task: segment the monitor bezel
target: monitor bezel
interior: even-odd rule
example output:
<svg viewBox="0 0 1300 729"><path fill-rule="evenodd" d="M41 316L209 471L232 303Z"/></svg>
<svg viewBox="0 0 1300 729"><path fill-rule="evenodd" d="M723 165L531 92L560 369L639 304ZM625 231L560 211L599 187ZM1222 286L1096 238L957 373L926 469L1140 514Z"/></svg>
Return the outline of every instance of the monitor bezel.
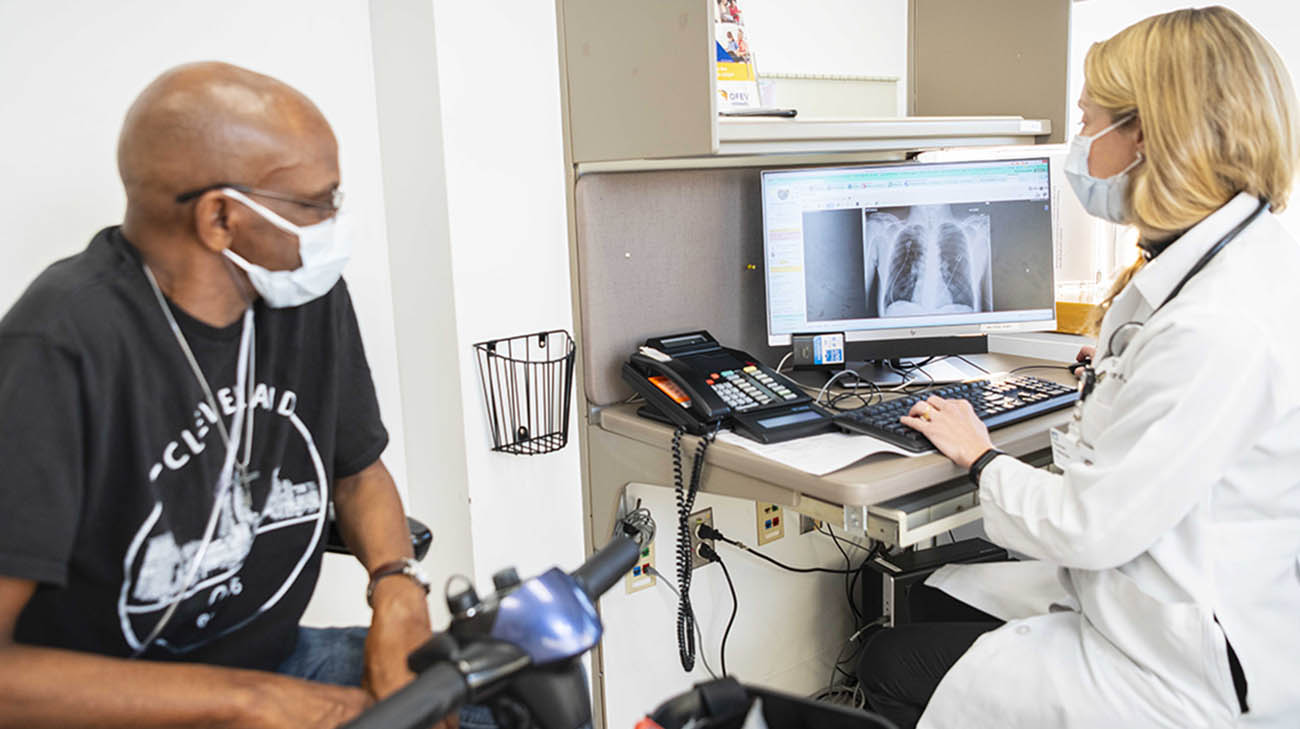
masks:
<svg viewBox="0 0 1300 729"><path fill-rule="evenodd" d="M790 346L795 333L843 332L847 342L865 342L1045 331L1055 330L1057 324L1055 305L1057 228L1055 224L1056 212L1050 189L1047 197L1050 237L1053 264L1050 272L1053 301L1046 318L1007 322L972 322L956 324L887 327L876 329L845 329L844 320L829 321L823 326L807 322L799 331L776 335L773 330L770 271L767 195L769 175L807 172L941 166L1040 161L1048 166L1049 187L1051 183L1051 157L1031 155L1026 157L924 162L909 161L903 162L821 165L760 170L760 192L762 209L764 296L765 323L769 347ZM1015 312L1040 311L1029 309Z"/></svg>

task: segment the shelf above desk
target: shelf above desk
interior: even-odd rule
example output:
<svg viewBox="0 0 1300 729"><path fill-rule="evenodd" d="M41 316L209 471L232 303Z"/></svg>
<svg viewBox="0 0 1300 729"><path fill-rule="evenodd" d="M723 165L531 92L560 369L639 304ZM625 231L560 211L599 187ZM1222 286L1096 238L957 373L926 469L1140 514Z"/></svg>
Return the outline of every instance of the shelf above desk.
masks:
<svg viewBox="0 0 1300 729"><path fill-rule="evenodd" d="M1051 122L1045 119L1026 119L1016 116L962 117L941 117L933 116L866 119L803 119L724 117L718 120L718 155L784 154L807 154L864 151L909 151L926 148L965 146L1030 145L1051 134Z"/></svg>
<svg viewBox="0 0 1300 729"><path fill-rule="evenodd" d="M595 161L579 161L576 166L578 176L594 173L738 167L770 167L860 163L904 160L910 152L943 147L1030 145L1042 142L1051 132L1051 121L1043 119L1026 119L1016 116L990 117L903 117L868 119L804 119L724 117L716 119L718 145L713 155Z"/></svg>

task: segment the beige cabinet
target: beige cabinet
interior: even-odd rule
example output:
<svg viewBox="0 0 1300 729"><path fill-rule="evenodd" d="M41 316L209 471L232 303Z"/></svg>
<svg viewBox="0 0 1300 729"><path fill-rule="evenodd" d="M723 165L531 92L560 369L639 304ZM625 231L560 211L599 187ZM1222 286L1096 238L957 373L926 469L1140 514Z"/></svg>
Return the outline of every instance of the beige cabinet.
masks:
<svg viewBox="0 0 1300 729"><path fill-rule="evenodd" d="M909 13L908 117L885 119L743 119L718 117L713 52L712 0L558 0L561 61L571 158L576 165L601 162L764 154L802 155L853 152L905 151L946 146L1021 144L1063 140L1067 110L1069 0L912 0Z"/></svg>

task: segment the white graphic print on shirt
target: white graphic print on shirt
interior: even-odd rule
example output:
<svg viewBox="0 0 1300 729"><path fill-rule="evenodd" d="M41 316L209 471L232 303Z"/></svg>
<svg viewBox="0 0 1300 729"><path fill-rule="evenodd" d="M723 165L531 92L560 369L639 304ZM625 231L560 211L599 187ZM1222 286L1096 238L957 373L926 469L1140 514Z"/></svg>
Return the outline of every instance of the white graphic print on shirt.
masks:
<svg viewBox="0 0 1300 729"><path fill-rule="evenodd" d="M311 434L295 413L297 394L260 383L255 388L250 410L254 418L254 442L282 442L284 446L250 464L246 482L237 478L218 504L218 519L212 540L202 555L199 568L173 619L155 643L174 653L187 653L236 630L276 605L296 580L321 540L327 511L326 470ZM159 499L138 530L124 558L124 580L118 600L118 613L124 639L136 651L185 586L202 543L202 531L177 538L163 501ZM162 449L161 460L150 469L150 481L159 485L158 494L166 494L170 478L183 478L194 457L206 451L218 416L203 402L194 410L195 424ZM277 530L275 549L252 560L259 568L259 578L251 582L244 578L244 569L260 535ZM215 393L224 415L232 417L241 405L229 387ZM211 500L201 504L188 503L170 508L200 509L206 519ZM285 568L278 573L264 573L268 560ZM216 451L225 450L220 438L214 438Z"/></svg>

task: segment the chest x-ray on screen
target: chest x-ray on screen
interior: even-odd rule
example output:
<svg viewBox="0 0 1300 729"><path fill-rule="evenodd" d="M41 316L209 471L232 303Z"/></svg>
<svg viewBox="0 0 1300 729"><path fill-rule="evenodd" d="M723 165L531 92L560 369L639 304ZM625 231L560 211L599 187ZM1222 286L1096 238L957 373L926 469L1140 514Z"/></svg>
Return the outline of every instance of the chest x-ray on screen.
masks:
<svg viewBox="0 0 1300 729"><path fill-rule="evenodd" d="M934 204L865 209L848 209L804 213L807 313L809 321L817 321L992 311L991 215L983 204L960 205Z"/></svg>
<svg viewBox="0 0 1300 729"><path fill-rule="evenodd" d="M969 206L936 204L886 208L874 212L866 211L863 240L864 276L868 317L992 311L990 236L990 218L981 205Z"/></svg>

